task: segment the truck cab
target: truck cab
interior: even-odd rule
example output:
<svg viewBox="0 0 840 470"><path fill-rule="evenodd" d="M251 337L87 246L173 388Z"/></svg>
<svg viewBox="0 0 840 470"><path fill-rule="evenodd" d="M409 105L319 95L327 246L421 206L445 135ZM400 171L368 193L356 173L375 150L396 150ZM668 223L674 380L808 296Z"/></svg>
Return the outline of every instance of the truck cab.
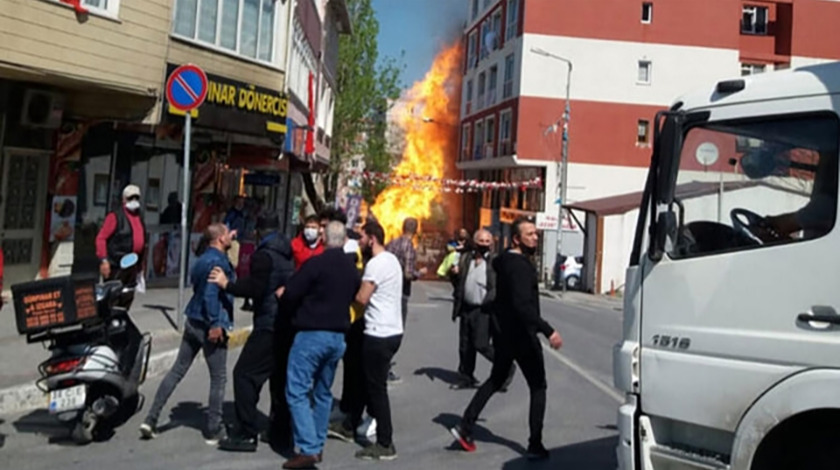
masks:
<svg viewBox="0 0 840 470"><path fill-rule="evenodd" d="M716 469L761 470L840 468L840 266L840 230L837 223L840 140L840 62L725 80L684 96L657 116L652 159L641 203L625 289L623 339L614 349L614 385L626 395L618 411L619 442L616 448L620 470Z"/></svg>

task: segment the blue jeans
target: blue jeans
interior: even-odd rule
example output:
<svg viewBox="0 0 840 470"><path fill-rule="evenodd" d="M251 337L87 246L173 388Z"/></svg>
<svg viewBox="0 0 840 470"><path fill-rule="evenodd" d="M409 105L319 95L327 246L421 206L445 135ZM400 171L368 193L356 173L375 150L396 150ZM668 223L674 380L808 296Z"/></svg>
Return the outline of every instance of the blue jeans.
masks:
<svg viewBox="0 0 840 470"><path fill-rule="evenodd" d="M294 443L302 455L316 455L321 452L326 441L333 396L331 390L338 362L343 357L345 346L345 334L325 331L301 331L296 334L288 361L286 395L293 422Z"/></svg>

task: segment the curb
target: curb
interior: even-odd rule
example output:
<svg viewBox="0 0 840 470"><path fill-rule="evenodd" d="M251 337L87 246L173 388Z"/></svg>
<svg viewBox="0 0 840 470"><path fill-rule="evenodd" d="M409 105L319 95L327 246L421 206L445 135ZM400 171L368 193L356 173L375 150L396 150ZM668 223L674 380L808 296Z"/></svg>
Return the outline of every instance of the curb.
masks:
<svg viewBox="0 0 840 470"><path fill-rule="evenodd" d="M46 408L48 404L46 394L39 389L33 384L26 384L0 389L0 415L4 415L23 412L41 408ZM168 372L177 357L178 348L155 353L150 356L147 372L147 379ZM245 343L251 332L251 326L234 330L230 333L228 347L234 349L241 347Z"/></svg>

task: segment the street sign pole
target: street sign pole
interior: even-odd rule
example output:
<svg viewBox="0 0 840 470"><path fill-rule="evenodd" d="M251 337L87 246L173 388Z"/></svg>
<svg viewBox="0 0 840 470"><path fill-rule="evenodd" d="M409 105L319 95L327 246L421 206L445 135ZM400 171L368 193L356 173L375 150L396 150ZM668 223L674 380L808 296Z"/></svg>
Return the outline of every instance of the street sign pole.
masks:
<svg viewBox="0 0 840 470"><path fill-rule="evenodd" d="M182 325L182 317L185 305L185 295L186 273L187 256L190 243L188 229L188 213L190 197L190 160L191 138L191 113L187 111L185 119L184 144L183 184L184 192L181 215L181 249L180 258L179 281L178 309L177 324L179 331Z"/></svg>
<svg viewBox="0 0 840 470"><path fill-rule="evenodd" d="M188 251L190 246L188 224L188 216L191 198L190 191L191 178L190 163L192 111L199 107L205 100L208 89L208 83L206 75L202 69L192 64L188 64L177 67L168 78L166 85L166 96L169 106L174 109L185 113L183 165L183 198L181 216L181 251L180 256L177 328L181 330L185 299Z"/></svg>

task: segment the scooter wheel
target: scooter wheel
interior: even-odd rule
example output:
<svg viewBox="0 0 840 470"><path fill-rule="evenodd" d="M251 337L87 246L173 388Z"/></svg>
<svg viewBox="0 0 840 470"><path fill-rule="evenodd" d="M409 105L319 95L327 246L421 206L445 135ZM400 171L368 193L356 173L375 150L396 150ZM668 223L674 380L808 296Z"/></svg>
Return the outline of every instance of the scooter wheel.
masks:
<svg viewBox="0 0 840 470"><path fill-rule="evenodd" d="M83 413L82 417L75 425L71 433L71 436L74 442L79 445L86 445L93 441L94 437L94 433L98 420L98 418L94 412L88 408Z"/></svg>

